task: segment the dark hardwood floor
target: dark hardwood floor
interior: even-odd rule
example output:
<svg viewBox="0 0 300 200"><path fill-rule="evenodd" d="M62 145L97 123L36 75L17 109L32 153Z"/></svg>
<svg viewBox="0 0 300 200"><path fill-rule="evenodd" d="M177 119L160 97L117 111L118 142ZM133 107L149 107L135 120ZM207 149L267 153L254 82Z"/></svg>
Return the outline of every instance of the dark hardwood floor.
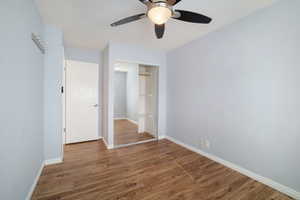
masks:
<svg viewBox="0 0 300 200"><path fill-rule="evenodd" d="M271 188L249 178L206 158L184 148L167 140L162 140L157 142L153 142L112 150L107 150L101 139L100 141L90 142L70 145L66 145L65 152L64 163L55 165L46 166L43 171L33 196L31 200L211 200L215 199L222 200L285 200L292 199L278 192Z"/></svg>
<svg viewBox="0 0 300 200"><path fill-rule="evenodd" d="M154 137L150 134L146 132L142 133L138 133L138 126L128 120L114 120L114 145L120 145L134 143L152 139L154 139Z"/></svg>

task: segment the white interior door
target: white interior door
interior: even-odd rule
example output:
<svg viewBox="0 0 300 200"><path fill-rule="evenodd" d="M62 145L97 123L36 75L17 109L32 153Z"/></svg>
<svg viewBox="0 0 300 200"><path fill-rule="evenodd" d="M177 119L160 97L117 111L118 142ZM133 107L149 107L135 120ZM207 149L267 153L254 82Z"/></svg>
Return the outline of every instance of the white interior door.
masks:
<svg viewBox="0 0 300 200"><path fill-rule="evenodd" d="M68 61L66 68L66 143L74 143L95 140L99 138L98 131L98 112L99 114L98 102L99 94L98 96L99 74L99 68L98 64L75 61Z"/></svg>

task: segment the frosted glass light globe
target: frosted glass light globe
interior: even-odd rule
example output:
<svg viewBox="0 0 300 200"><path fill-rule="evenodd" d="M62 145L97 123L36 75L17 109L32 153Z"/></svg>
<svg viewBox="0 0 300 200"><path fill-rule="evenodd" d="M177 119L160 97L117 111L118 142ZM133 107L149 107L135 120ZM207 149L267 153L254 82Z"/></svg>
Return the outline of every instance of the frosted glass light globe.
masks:
<svg viewBox="0 0 300 200"><path fill-rule="evenodd" d="M169 8L161 6L157 6L152 8L148 11L148 16L153 23L160 25L165 23L170 19L172 15L172 11Z"/></svg>

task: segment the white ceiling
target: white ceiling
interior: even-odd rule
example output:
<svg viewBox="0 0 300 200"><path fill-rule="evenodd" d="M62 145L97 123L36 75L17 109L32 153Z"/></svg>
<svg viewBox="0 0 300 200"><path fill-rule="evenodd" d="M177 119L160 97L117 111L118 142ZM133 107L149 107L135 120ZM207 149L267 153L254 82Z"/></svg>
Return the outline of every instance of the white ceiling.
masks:
<svg viewBox="0 0 300 200"><path fill-rule="evenodd" d="M125 17L145 12L147 8L137 0L36 0L40 12L45 23L49 24L53 24L61 28L64 33L65 44L70 47L93 48L102 49L111 41L144 45L149 48L158 48L164 50L169 50L175 48L206 34L223 26L231 23L260 9L270 5L277 0L183 0L174 7L178 9L188 10L201 13L213 18L213 22L207 25L187 23L171 19L167 24L165 36L162 40L157 40L154 33L153 24L146 18L139 21L128 24L118 27L110 27L111 23Z"/></svg>

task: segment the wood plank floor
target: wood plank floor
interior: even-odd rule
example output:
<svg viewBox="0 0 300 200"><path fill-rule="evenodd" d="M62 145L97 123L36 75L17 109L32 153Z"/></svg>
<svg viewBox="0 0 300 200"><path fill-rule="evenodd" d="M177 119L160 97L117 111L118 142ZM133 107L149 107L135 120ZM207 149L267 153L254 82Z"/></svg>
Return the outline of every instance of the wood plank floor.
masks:
<svg viewBox="0 0 300 200"><path fill-rule="evenodd" d="M114 145L118 145L134 143L151 139L154 139L154 137L150 134L146 132L142 133L138 133L138 126L128 120L114 120Z"/></svg>
<svg viewBox="0 0 300 200"><path fill-rule="evenodd" d="M107 150L101 139L99 141L68 145L65 148L65 158L64 163L55 165L46 166L35 190L32 200L211 200L215 199L222 200L287 200L291 198L249 178L184 148L167 140L158 141L112 150Z"/></svg>

